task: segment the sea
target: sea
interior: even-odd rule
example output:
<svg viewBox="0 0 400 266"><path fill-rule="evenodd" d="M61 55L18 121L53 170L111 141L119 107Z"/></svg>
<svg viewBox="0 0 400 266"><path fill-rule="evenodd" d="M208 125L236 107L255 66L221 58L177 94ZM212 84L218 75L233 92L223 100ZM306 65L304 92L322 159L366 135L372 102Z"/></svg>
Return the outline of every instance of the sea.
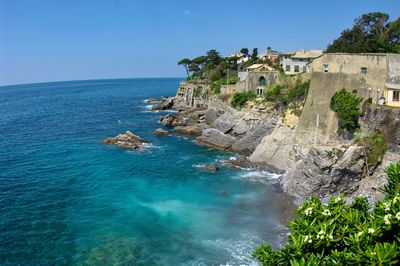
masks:
<svg viewBox="0 0 400 266"><path fill-rule="evenodd" d="M272 191L272 185L279 175L256 169L235 169L224 165L223 160L237 156L196 145L195 137L173 133L169 136L154 135L154 130L159 127L170 130L159 123L160 118L172 111L151 111L151 104L144 102L148 98L174 95L181 79L174 78L144 79L117 79L61 82L6 86L0 87L0 265L258 265L251 255L256 247L264 243L278 247L286 235L285 224L282 220L279 194ZM128 130L150 142L144 151L130 151L101 143L104 138L117 135ZM207 172L201 167L206 164L217 164L220 170L215 173Z"/></svg>

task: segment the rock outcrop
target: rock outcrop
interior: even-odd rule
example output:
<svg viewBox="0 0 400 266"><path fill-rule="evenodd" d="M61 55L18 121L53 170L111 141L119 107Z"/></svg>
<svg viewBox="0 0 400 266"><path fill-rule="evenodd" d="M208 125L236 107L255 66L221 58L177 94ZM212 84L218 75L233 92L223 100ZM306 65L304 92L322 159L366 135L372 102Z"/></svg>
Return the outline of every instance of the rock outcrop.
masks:
<svg viewBox="0 0 400 266"><path fill-rule="evenodd" d="M164 110L172 108L172 107L174 103L174 97L169 97L165 98L162 98L157 104L152 107L152 110Z"/></svg>
<svg viewBox="0 0 400 266"><path fill-rule="evenodd" d="M196 140L198 144L217 149L222 150L227 150L231 145L237 141L237 139L229 135L223 133L217 129L213 128L209 128L211 129L207 129L203 130L201 136L197 137L198 138Z"/></svg>
<svg viewBox="0 0 400 266"><path fill-rule="evenodd" d="M247 134L240 139L231 146L231 151L248 156L250 156L254 151L261 141L265 135L269 135L272 131L275 125L273 120L270 123L262 125L256 129L254 131Z"/></svg>
<svg viewBox="0 0 400 266"><path fill-rule="evenodd" d="M143 146L148 143L148 142L144 140L140 137L136 135L129 131L125 131L127 132L120 134L115 137L109 137L102 141L104 142L102 143L116 145L122 148L132 150L141 150L145 147Z"/></svg>
<svg viewBox="0 0 400 266"><path fill-rule="evenodd" d="M270 134L266 134L249 158L250 162L265 164L278 171L279 172L283 172L290 168L289 167L293 165L293 160L291 160L291 154L292 154L294 145L293 140L295 132L294 128L281 124L275 127Z"/></svg>
<svg viewBox="0 0 400 266"><path fill-rule="evenodd" d="M160 123L166 126L170 126L174 127L177 126L181 126L186 125L186 123L185 119L184 119L178 115L174 114L167 114L165 117L161 118Z"/></svg>
<svg viewBox="0 0 400 266"><path fill-rule="evenodd" d="M341 149L323 148L311 148L307 154L297 154L301 159L296 162L294 166L284 173L279 180L282 190L286 193L301 201L310 196L329 197L340 193L351 194L358 188L359 182L365 171L365 159L364 148L360 146L354 145L346 149L342 155Z"/></svg>

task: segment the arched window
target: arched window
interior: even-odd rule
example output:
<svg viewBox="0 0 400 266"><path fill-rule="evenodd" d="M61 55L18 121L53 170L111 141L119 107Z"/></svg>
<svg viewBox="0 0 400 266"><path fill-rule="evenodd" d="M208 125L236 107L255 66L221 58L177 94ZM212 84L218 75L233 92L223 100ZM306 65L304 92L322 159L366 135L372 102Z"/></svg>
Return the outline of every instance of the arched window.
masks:
<svg viewBox="0 0 400 266"><path fill-rule="evenodd" d="M261 86L266 86L266 80L262 75L258 80L258 85Z"/></svg>

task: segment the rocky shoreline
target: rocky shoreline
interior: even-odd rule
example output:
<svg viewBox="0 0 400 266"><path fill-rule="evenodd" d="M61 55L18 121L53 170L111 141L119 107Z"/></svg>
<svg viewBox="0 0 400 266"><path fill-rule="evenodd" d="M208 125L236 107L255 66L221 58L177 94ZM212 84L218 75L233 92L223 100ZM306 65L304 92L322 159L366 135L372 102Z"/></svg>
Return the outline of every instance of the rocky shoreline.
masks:
<svg viewBox="0 0 400 266"><path fill-rule="evenodd" d="M296 130L299 119L287 112L284 117L270 105L261 102L240 110L230 107L229 103L214 98L209 100L205 108L186 107L179 103L179 99L175 99L170 109L177 111L177 114L168 114L159 121L164 125L172 128L175 132L194 135L198 144L211 148L240 155L240 157L224 162L227 166L245 168L253 168L264 169L281 175L274 187L277 192L282 192L291 197L297 205L301 204L306 197L314 196L326 198L343 193L350 201L360 194L367 195L372 203L383 197L379 188L386 183L387 177L383 170L390 163L400 160L400 156L396 152L398 147L396 143L375 167L367 169L366 158L364 148L348 140L336 139L327 144L300 145L296 135ZM380 125L375 119L385 120L379 113L374 112L376 119L365 117L363 123L363 127L370 128ZM172 101L167 97L166 102Z"/></svg>
<svg viewBox="0 0 400 266"><path fill-rule="evenodd" d="M208 103L202 108L197 108L183 104L178 97L166 97L159 100L151 98L145 101L154 104L151 110L173 110L177 113L169 113L159 120L161 124L180 134L188 134L196 137L196 143L203 146L240 155L239 157L222 162L227 166L242 168L257 168L281 175L274 186L276 192L282 192L293 199L296 205L300 205L307 197L314 196L325 198L342 193L350 200L360 194L368 196L373 204L383 196L378 189L386 183L387 177L383 170L390 163L400 160L398 140L400 132L396 132L394 144L390 146L386 156L373 167L367 167L365 151L363 147L350 141L341 139L334 139L332 143L301 145L301 139L296 134L296 129L299 122L299 118L287 112L283 115L273 106L266 103L257 103L238 110L231 107L229 103L216 98L208 99ZM142 150L147 142L128 131L113 138L108 138L102 142L133 150ZM381 127L388 115L384 113L370 110L363 119L362 123L364 127L372 130ZM159 128L153 134L171 136L169 131ZM219 171L213 166L206 166L202 169L213 172Z"/></svg>

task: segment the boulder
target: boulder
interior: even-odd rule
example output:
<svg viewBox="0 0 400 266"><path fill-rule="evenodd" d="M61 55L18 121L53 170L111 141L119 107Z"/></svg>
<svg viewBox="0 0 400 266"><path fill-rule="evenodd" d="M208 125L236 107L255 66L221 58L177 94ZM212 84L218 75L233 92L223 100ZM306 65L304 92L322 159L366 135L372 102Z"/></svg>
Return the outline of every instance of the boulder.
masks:
<svg viewBox="0 0 400 266"><path fill-rule="evenodd" d="M131 150L141 150L144 148L144 144L149 143L140 137L136 135L129 131L125 131L127 132L120 134L115 137L109 137L103 140L104 145L105 144L109 144L116 145L123 148Z"/></svg>
<svg viewBox="0 0 400 266"><path fill-rule="evenodd" d="M172 108L174 101L174 97L168 97L166 98L162 98L157 104L152 107L152 110L164 110Z"/></svg>
<svg viewBox="0 0 400 266"><path fill-rule="evenodd" d="M171 136L170 135L170 133L168 131L161 128L157 128L154 132L154 134L159 135Z"/></svg>
<svg viewBox="0 0 400 266"><path fill-rule="evenodd" d="M229 135L225 134L218 130L214 128L209 128L211 129L207 129L203 130L202 134L196 139L198 144L217 149L222 150L227 150L237 139Z"/></svg>
<svg viewBox="0 0 400 266"><path fill-rule="evenodd" d="M221 112L214 108L211 108L207 110L205 114L205 123L209 125L210 125L217 119L221 116Z"/></svg>
<svg viewBox="0 0 400 266"><path fill-rule="evenodd" d="M243 113L241 112L237 112L233 113L226 113L214 121L211 125L211 127L215 128L222 132L222 133L226 133L232 130L232 129L243 116Z"/></svg>
<svg viewBox="0 0 400 266"><path fill-rule="evenodd" d="M207 125L203 124L195 124L197 125L187 126L176 126L174 129L175 132L186 134L197 135L201 135L202 131L208 127Z"/></svg>
<svg viewBox="0 0 400 266"><path fill-rule="evenodd" d="M161 124L162 124L166 126L181 126L185 124L184 118L183 120L179 115L173 114L167 114L166 116L160 119Z"/></svg>
<svg viewBox="0 0 400 266"><path fill-rule="evenodd" d="M259 127L255 130L254 131L247 134L232 145L230 149L234 152L248 156L250 156L256 148L261 141L264 136L270 134L272 131L275 125L273 124L264 124Z"/></svg>

